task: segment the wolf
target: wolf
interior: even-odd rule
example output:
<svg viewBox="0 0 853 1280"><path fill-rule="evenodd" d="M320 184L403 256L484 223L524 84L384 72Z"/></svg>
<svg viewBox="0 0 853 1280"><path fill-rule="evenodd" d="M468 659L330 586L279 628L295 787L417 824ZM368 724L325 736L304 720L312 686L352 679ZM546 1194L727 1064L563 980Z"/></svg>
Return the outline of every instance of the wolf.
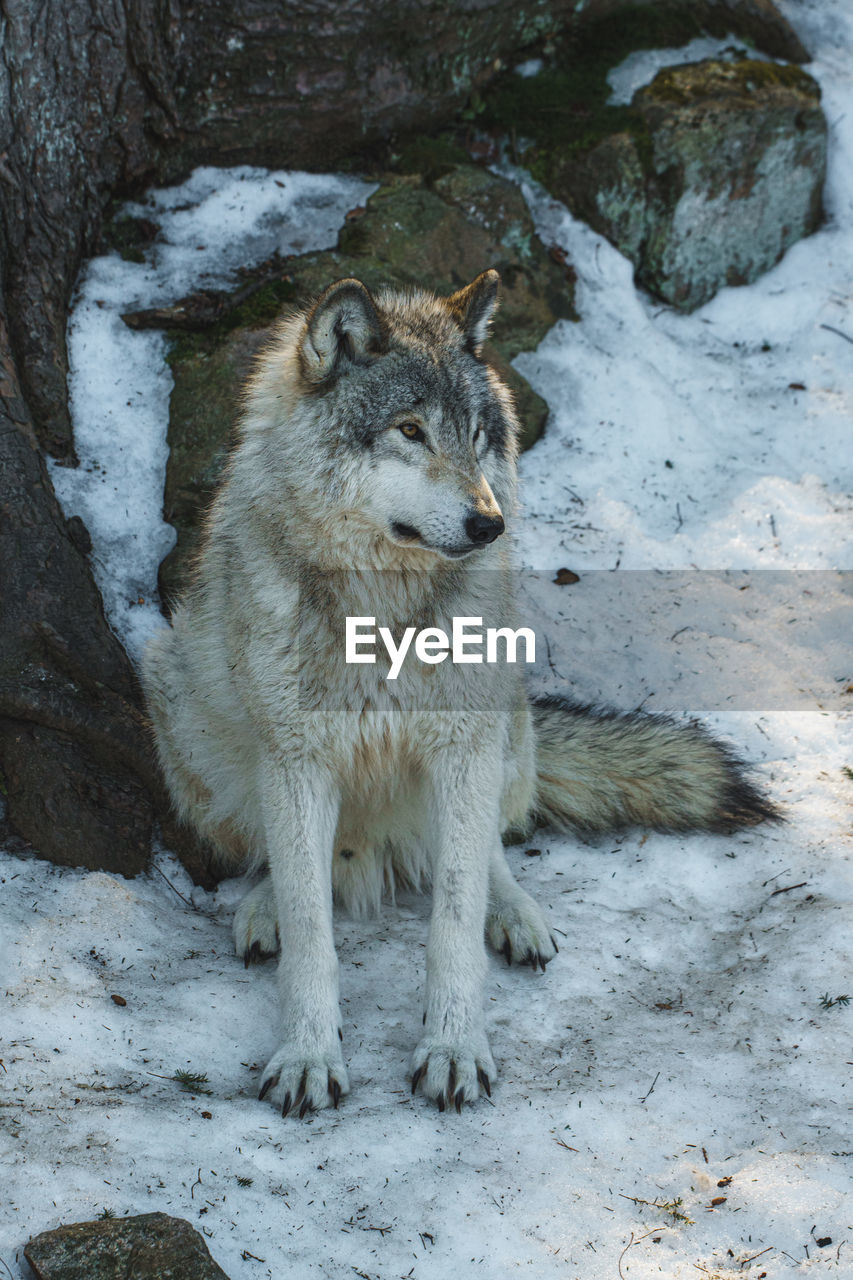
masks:
<svg viewBox="0 0 853 1280"><path fill-rule="evenodd" d="M451 628L456 617L512 629L518 622L512 557L518 425L510 393L482 352L499 291L499 274L490 269L447 298L424 291L371 291L355 278L337 281L309 306L282 319L247 384L236 444L211 507L192 585L144 656L143 679L159 757L178 814L197 828L229 865L265 873L236 910L235 944L247 964L279 952L277 1046L263 1073L260 1090L285 1116L335 1105L350 1089L342 1049L338 964L333 939L333 900L355 913L373 910L396 884L432 889L422 1031L411 1062L411 1084L444 1110L490 1095L496 1074L481 1006L487 941L510 962L543 971L558 949L542 911L511 875L501 837L545 824L571 832L595 832L640 824L667 831L724 831L778 816L732 751L695 723L581 707L561 698L530 698L519 665L405 664L392 684L384 661L345 663L345 619L374 617L398 636L407 626Z"/></svg>

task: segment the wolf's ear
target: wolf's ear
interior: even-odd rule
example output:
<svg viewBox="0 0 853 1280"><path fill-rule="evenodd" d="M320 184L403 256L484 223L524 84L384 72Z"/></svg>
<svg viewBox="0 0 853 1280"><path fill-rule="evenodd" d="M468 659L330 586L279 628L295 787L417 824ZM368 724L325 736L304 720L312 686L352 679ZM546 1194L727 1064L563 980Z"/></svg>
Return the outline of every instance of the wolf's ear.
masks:
<svg viewBox="0 0 853 1280"><path fill-rule="evenodd" d="M367 288L357 279L344 279L330 286L318 299L308 316L304 333L299 345L299 353L303 372L308 380L314 383L321 383L339 374L348 362L363 363L387 349L387 336L385 326Z"/></svg>
<svg viewBox="0 0 853 1280"><path fill-rule="evenodd" d="M466 337L466 344L475 355L479 355L483 344L487 336L489 324L496 306L500 281L499 273L493 269L489 269L479 275L470 285L447 298L447 305Z"/></svg>

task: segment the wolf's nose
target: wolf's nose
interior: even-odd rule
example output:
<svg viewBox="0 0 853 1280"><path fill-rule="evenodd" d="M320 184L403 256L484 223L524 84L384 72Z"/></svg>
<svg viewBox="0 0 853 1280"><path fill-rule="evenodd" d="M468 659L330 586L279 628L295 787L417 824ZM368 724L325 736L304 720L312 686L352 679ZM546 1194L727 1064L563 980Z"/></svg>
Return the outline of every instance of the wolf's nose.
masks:
<svg viewBox="0 0 853 1280"><path fill-rule="evenodd" d="M493 516L488 516L476 513L467 519L465 527L466 533L471 542L478 545L485 545L493 541L504 532L505 526L504 521L501 515Z"/></svg>

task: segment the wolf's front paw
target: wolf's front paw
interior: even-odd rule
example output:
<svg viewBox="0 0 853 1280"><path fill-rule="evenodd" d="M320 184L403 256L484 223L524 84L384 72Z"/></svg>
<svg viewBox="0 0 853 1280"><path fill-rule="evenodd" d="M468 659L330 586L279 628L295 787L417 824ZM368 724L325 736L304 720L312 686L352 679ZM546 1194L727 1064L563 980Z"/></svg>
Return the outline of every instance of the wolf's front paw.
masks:
<svg viewBox="0 0 853 1280"><path fill-rule="evenodd" d="M274 895L270 878L268 875L242 898L235 915L233 929L236 954L243 959L246 967L253 963L257 963L275 956L280 949L278 923Z"/></svg>
<svg viewBox="0 0 853 1280"><path fill-rule="evenodd" d="M426 1095L437 1102L440 1112L454 1105L457 1112L461 1112L463 1102L476 1102L481 1090L490 1098L492 1082L496 1079L496 1070L485 1035L479 1036L468 1042L452 1043L438 1036L428 1035L421 1040L414 1053L412 1063L412 1094L419 1086Z"/></svg>
<svg viewBox="0 0 853 1280"><path fill-rule="evenodd" d="M539 966L544 971L548 962L553 959L558 950L541 909L529 895L515 885L515 892L489 904L486 926L486 934L491 945L504 956L508 964L530 964L534 970Z"/></svg>
<svg viewBox="0 0 853 1280"><path fill-rule="evenodd" d="M341 1055L335 1051L313 1054L299 1053L286 1043L272 1056L264 1072L259 1092L259 1099L267 1098L285 1116L296 1111L302 1118L307 1112L331 1106L337 1108L341 1097L349 1092L348 1076Z"/></svg>

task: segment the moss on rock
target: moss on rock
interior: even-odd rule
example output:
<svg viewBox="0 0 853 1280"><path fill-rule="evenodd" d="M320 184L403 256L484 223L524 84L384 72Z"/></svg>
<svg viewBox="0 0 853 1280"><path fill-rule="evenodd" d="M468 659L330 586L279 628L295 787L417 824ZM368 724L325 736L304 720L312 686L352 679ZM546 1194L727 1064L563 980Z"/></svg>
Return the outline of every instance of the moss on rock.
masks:
<svg viewBox="0 0 853 1280"><path fill-rule="evenodd" d="M815 80L799 67L748 58L725 62L714 60L663 68L648 87L641 89L635 99L641 112L644 104L655 102L684 106L694 103L705 103L709 98L724 96L732 104L739 94L747 100L758 91L779 89L794 92L816 102L820 101L820 89Z"/></svg>

